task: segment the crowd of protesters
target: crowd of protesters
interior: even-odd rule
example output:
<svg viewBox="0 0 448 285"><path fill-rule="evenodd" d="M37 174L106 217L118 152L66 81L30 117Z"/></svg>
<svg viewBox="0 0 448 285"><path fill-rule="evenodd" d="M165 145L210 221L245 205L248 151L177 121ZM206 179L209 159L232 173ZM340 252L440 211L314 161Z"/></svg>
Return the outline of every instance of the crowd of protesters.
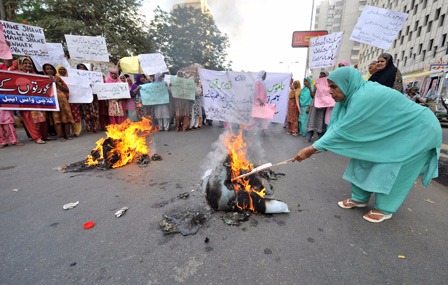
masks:
<svg viewBox="0 0 448 285"><path fill-rule="evenodd" d="M105 83L127 83L130 94L130 99L120 99L98 100L97 94L93 94L93 101L89 103L69 103L70 91L63 78L69 76L70 70L61 65L56 67L50 64L43 64L43 72L38 72L33 61L30 57L22 57L18 59L5 61L0 66L0 70L46 75L55 83L59 107L59 111L0 110L0 149L10 145L21 146L25 144L19 141L16 130L17 127L23 127L29 140L39 144L44 144L51 140L58 140L62 142L75 138L85 133L95 133L106 130L108 124L120 124L128 120L132 122L140 121L143 117L151 118L153 124L161 131L168 131L172 130L184 132L201 128L204 125L212 125L212 121L206 120L202 105L202 89L198 78L195 78L196 88L195 100L191 100L172 98L169 84L167 84L170 100L169 104L152 105L143 105L140 90L142 84L160 81L164 81L164 74L149 75L139 74L133 76L124 73L120 74L118 69L114 68L109 69L107 77L103 78ZM89 71L85 64L79 63L74 68ZM179 71L178 76L183 77L183 73Z"/></svg>

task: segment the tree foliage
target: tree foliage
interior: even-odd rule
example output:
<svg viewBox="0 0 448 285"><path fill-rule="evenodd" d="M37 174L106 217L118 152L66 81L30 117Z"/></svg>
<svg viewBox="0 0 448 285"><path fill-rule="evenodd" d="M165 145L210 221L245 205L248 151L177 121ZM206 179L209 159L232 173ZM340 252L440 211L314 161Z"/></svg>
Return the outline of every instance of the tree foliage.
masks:
<svg viewBox="0 0 448 285"><path fill-rule="evenodd" d="M121 57L153 52L153 47L149 34L149 28L145 26L143 16L139 13L141 6L141 0L110 0L106 1L102 0L17 0L20 2L16 21L25 20L31 25L42 27L44 29L47 42L65 43L64 34L91 36L104 36L108 46L108 50L111 55L111 61L116 63Z"/></svg>
<svg viewBox="0 0 448 285"><path fill-rule="evenodd" d="M183 6L175 9L168 13L157 7L154 18L151 22L150 29L150 34L155 45L155 49L164 55L171 72L174 73L181 68L187 66L198 63L208 69L221 70L230 69L231 62L226 62L227 53L226 50L229 46L228 36L221 33L214 21L212 15L202 13L200 9L196 9L188 6Z"/></svg>

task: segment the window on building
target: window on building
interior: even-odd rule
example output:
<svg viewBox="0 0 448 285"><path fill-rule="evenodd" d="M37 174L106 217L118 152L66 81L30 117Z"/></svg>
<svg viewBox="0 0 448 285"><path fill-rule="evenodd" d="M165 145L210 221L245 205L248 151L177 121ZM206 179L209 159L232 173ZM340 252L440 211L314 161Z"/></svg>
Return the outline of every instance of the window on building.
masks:
<svg viewBox="0 0 448 285"><path fill-rule="evenodd" d="M438 46L435 46L434 49L433 54L433 58L435 58L437 54Z"/></svg>
<svg viewBox="0 0 448 285"><path fill-rule="evenodd" d="M434 39L431 39L429 42L428 46L428 50L431 50L433 46Z"/></svg>
<svg viewBox="0 0 448 285"><path fill-rule="evenodd" d="M406 13L407 8L406 4L403 9L403 12Z"/></svg>
<svg viewBox="0 0 448 285"><path fill-rule="evenodd" d="M402 46L404 39L404 34L400 39L400 43Z"/></svg>
<svg viewBox="0 0 448 285"><path fill-rule="evenodd" d="M424 25L422 26L426 26L428 23L429 18L429 14L425 16L424 21Z"/></svg>
<svg viewBox="0 0 448 285"><path fill-rule="evenodd" d="M407 62L407 57L405 57L404 61L404 65L402 66L406 66Z"/></svg>
<svg viewBox="0 0 448 285"><path fill-rule="evenodd" d="M414 6L415 2L415 0L412 0L411 3L410 7L411 5L411 7Z"/></svg>
<svg viewBox="0 0 448 285"><path fill-rule="evenodd" d="M422 61L426 60L425 59L426 54L426 50L423 50L422 55Z"/></svg>
<svg viewBox="0 0 448 285"><path fill-rule="evenodd" d="M444 13L440 18L439 21L439 25L437 26L442 27L444 25L445 15Z"/></svg>
<svg viewBox="0 0 448 285"><path fill-rule="evenodd" d="M402 61L404 59L405 51L402 51L401 56Z"/></svg>
<svg viewBox="0 0 448 285"><path fill-rule="evenodd" d="M434 20L438 20L440 15L441 9L442 8L437 8L439 9L436 9L434 16Z"/></svg>
<svg viewBox="0 0 448 285"><path fill-rule="evenodd" d="M427 6L427 0L423 0L423 8L424 10Z"/></svg>
<svg viewBox="0 0 448 285"><path fill-rule="evenodd" d="M410 50L409 57L411 57L413 52L413 47L411 47Z"/></svg>
<svg viewBox="0 0 448 285"><path fill-rule="evenodd" d="M414 31L417 31L419 23L419 21L417 20L414 25Z"/></svg>
<svg viewBox="0 0 448 285"><path fill-rule="evenodd" d="M420 45L419 43L418 51L419 56L422 52L422 49L423 45L422 42Z"/></svg>
<svg viewBox="0 0 448 285"><path fill-rule="evenodd" d="M409 24L406 28L406 34L409 34L410 27Z"/></svg>
<svg viewBox="0 0 448 285"><path fill-rule="evenodd" d="M413 31L412 33L412 30L409 34L408 39L409 42L412 38Z"/></svg>
<svg viewBox="0 0 448 285"><path fill-rule="evenodd" d="M446 42L447 34L446 33L442 35L442 39L440 44L442 48L443 47L444 47Z"/></svg>
<svg viewBox="0 0 448 285"><path fill-rule="evenodd" d="M418 10L418 4L414 6L413 14L416 15L416 14Z"/></svg>
<svg viewBox="0 0 448 285"><path fill-rule="evenodd" d="M396 44L397 40L394 40L393 47L394 48L396 48Z"/></svg>
<svg viewBox="0 0 448 285"><path fill-rule="evenodd" d="M418 29L417 36L418 37L420 37L422 28L421 25Z"/></svg>
<svg viewBox="0 0 448 285"><path fill-rule="evenodd" d="M427 31L428 32L430 32L432 27L432 22L431 20L428 24Z"/></svg>
<svg viewBox="0 0 448 285"><path fill-rule="evenodd" d="M416 53L414 53L413 55L413 59L415 62L416 57Z"/></svg>

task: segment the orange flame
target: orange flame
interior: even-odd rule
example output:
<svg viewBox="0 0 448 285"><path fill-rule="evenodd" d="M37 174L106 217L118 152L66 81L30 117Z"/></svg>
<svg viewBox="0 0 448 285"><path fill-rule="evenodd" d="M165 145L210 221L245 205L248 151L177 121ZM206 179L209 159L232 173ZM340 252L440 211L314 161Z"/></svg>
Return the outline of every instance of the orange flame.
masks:
<svg viewBox="0 0 448 285"><path fill-rule="evenodd" d="M231 172L231 180L242 174L250 171L255 167L250 163L246 157L247 149L247 144L244 142L241 130L238 135L237 135L230 131L225 133L223 141L224 145L227 147L229 160L230 160ZM265 188L259 191L251 187L249 176L244 178L240 178L236 180L232 183L234 190L238 196L238 191L243 191L247 193L248 203L243 203L241 206L237 201L237 207L243 210L247 209L255 212L252 198L250 194L253 193L257 194L259 197L264 198L265 194Z"/></svg>
<svg viewBox="0 0 448 285"><path fill-rule="evenodd" d="M142 121L136 122L132 122L128 119L124 122L120 124L114 124L107 126L106 131L107 138L102 138L96 142L96 147L92 150L92 154L95 153L98 155L88 155L85 164L93 166L98 165L102 160L111 161L118 160L110 167L115 168L123 166L135 159L137 155L145 154L149 154L150 150L146 143L146 137L153 134L158 130L150 124L152 119L142 118ZM103 150L105 141L110 139L112 142L112 148L107 150L107 158L102 157L104 156Z"/></svg>

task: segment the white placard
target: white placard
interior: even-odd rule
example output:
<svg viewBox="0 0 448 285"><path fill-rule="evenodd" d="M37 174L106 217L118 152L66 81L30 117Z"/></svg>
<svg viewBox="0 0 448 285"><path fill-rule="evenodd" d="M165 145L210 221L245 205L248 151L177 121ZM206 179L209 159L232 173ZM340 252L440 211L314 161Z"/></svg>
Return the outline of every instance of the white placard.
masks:
<svg viewBox="0 0 448 285"><path fill-rule="evenodd" d="M60 43L46 43L47 48L48 52L48 55L35 56L31 56L32 59L38 71L42 71L42 66L47 63L52 64L55 68L59 65L63 65L66 69L70 69L70 65L65 57L62 44Z"/></svg>
<svg viewBox="0 0 448 285"><path fill-rule="evenodd" d="M77 60L83 60L105 62L109 62L109 55L106 44L105 38L100 36L85 36L69 35L65 35L65 37L70 55L71 58Z"/></svg>
<svg viewBox="0 0 448 285"><path fill-rule="evenodd" d="M340 32L318 37L310 38L309 59L309 68L320 68L334 66L336 65L337 58L339 51L343 35L343 32Z"/></svg>
<svg viewBox="0 0 448 285"><path fill-rule="evenodd" d="M390 49L393 42L397 36L408 16L408 14L377 7L366 5L350 37L351 40L367 44L386 50Z"/></svg>
<svg viewBox="0 0 448 285"><path fill-rule="evenodd" d="M92 87L97 83L104 83L104 81L103 74L100 72L96 72L83 70L73 69L69 69L68 72L68 76L77 76L88 79L89 83L90 81L90 86Z"/></svg>
<svg viewBox="0 0 448 285"><path fill-rule="evenodd" d="M20 24L1 20L0 21L4 28L4 32L6 40L10 43L11 53L17 55L47 55L48 53L47 47L46 45L44 32L42 28L38 27Z"/></svg>
<svg viewBox="0 0 448 285"><path fill-rule="evenodd" d="M69 103L91 103L93 100L93 94L89 79L84 77L76 76L72 75L68 77L61 77L67 85L69 89Z"/></svg>
<svg viewBox="0 0 448 285"><path fill-rule="evenodd" d="M141 54L138 56L140 65L144 73L144 74L149 75L160 73L168 72L169 71L165 62L164 63L164 58L162 54L158 53L154 53L152 54Z"/></svg>
<svg viewBox="0 0 448 285"><path fill-rule="evenodd" d="M93 89L93 93L98 95L98 100L119 99L126 99L131 98L130 96L129 87L127 83L98 83L94 85Z"/></svg>

